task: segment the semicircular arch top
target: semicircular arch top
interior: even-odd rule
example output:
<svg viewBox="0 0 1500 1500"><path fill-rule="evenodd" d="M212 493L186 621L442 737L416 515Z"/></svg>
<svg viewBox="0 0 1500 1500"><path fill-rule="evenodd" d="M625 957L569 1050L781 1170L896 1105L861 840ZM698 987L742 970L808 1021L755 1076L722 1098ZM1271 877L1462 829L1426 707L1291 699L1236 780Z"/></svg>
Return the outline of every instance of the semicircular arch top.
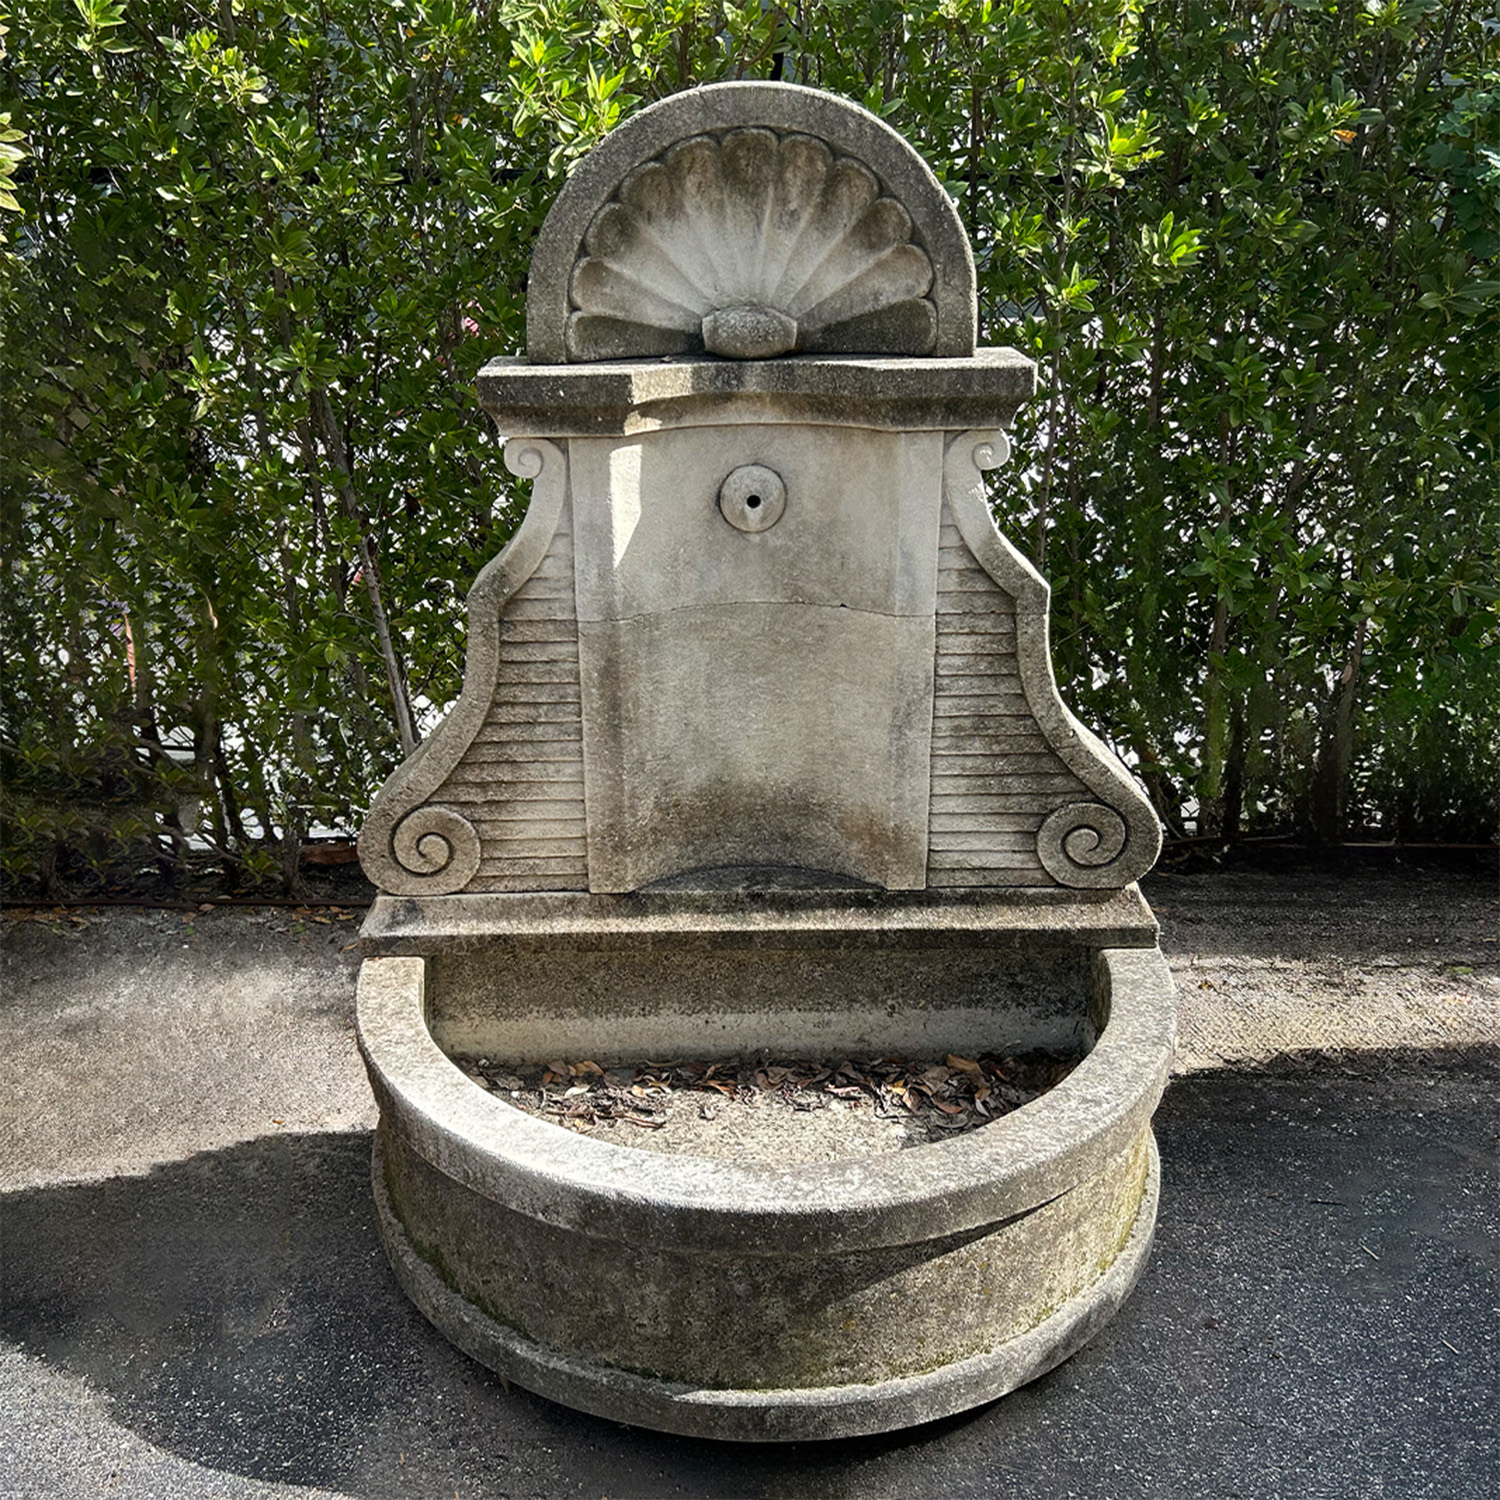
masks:
<svg viewBox="0 0 1500 1500"><path fill-rule="evenodd" d="M627 120L581 161L553 204L539 235L528 288L527 358L537 365L699 354L756 360L795 353L969 357L976 348L975 268L968 238L951 200L916 150L878 117L850 101L792 84L746 82L709 85L668 97Z"/></svg>

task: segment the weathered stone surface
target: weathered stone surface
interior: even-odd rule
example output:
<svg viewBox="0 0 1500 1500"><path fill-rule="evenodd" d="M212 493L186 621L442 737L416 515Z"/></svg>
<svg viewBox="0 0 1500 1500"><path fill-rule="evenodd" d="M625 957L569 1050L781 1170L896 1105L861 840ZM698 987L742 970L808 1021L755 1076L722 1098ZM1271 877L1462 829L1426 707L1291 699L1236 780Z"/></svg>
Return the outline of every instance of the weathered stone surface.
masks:
<svg viewBox="0 0 1500 1500"><path fill-rule="evenodd" d="M706 346L704 319L727 307L769 308L794 321L801 349L968 357L974 350L976 326L972 253L951 201L912 147L871 113L815 90L779 83L727 83L672 96L630 118L580 164L553 206L538 241L529 284L527 354L537 364L702 352ZM738 358L770 357L726 347L714 351Z"/></svg>
<svg viewBox="0 0 1500 1500"><path fill-rule="evenodd" d="M813 356L751 362L675 358L649 362L619 358L594 364L542 366L515 357L492 360L480 371L479 398L503 434L554 437L633 435L663 427L752 423L811 423L890 431L956 431L1009 425L1019 407L1035 392L1035 365L1013 349L981 349L969 358L913 360L877 355Z"/></svg>
<svg viewBox="0 0 1500 1500"><path fill-rule="evenodd" d="M798 345L799 329L795 319L777 309L753 304L744 304L712 310L702 318L702 341L707 352L734 359L767 359L792 352Z"/></svg>
<svg viewBox="0 0 1500 1500"><path fill-rule="evenodd" d="M718 502L721 515L735 528L744 532L757 533L768 529L779 521L785 510L786 492L785 483L776 471L759 464L747 464L734 469L720 486Z"/></svg>
<svg viewBox="0 0 1500 1500"><path fill-rule="evenodd" d="M361 1043L382 1108L383 1144L376 1170L384 1236L404 1285L437 1325L477 1357L531 1388L614 1418L721 1437L788 1439L872 1431L919 1421L995 1396L1064 1358L1112 1310L1139 1272L1156 1207L1145 1132L1170 1060L1176 998L1159 952L1108 949L1093 958L1091 1014L1100 1039L1076 1072L1042 1099L968 1136L886 1157L780 1167L641 1153L563 1131L516 1110L469 1080L438 1050L424 1019L428 963L419 957L368 960L361 981ZM892 1339L892 1292L900 1309Z"/></svg>
<svg viewBox="0 0 1500 1500"><path fill-rule="evenodd" d="M433 1321L470 1353L525 1386L605 1416L719 1439L787 1441L849 1436L923 1422L993 1398L1060 1362L1115 1310L1144 1264L1155 1216L1159 1168L1148 1132L1092 1179L1010 1220L924 1243L820 1257L750 1251L711 1258L668 1244L580 1238L507 1211L445 1178L388 1136L375 1170L382 1235L408 1291ZM461 1269L454 1288L430 1273L433 1260L451 1253ZM898 1338L890 1335L891 1302L902 1306ZM404 1221L391 1211L392 1197L407 1211Z"/></svg>
<svg viewBox="0 0 1500 1500"><path fill-rule="evenodd" d="M587 881L581 706L570 509L561 478L564 461L554 445L531 438L508 444L505 458L514 473L537 481L530 510L510 544L484 569L469 595L469 645L463 695L437 733L387 782L361 829L359 848L363 868L381 889L401 895L439 895L473 886L482 889L580 889Z"/></svg>
<svg viewBox="0 0 1500 1500"><path fill-rule="evenodd" d="M571 446L579 561L577 576L591 889L624 891L694 867L778 863L840 872L891 889L924 885L940 443L935 434L883 435L817 428L733 427L644 434L635 444L577 439ZM772 464L785 492L785 509L774 528L754 531L726 523L720 492L736 475Z"/></svg>
<svg viewBox="0 0 1500 1500"><path fill-rule="evenodd" d="M482 575L471 599L470 663L461 704L377 800L360 842L367 869L383 888L405 895L530 888L625 891L699 867L796 865L886 887L1121 888L1155 862L1160 829L1133 779L1061 703L1050 666L1047 584L993 528L981 472L1004 458L1003 433L883 433L837 426L749 423L643 431L632 439L512 440L508 461L535 479L533 507L512 545Z"/></svg>
<svg viewBox="0 0 1500 1500"><path fill-rule="evenodd" d="M795 351L804 339L826 345L924 355L936 342L936 309L924 298L933 281L932 263L914 239L912 219L900 203L884 195L873 171L812 137L738 128L717 136L700 135L674 145L661 157L635 168L596 216L585 235L586 254L572 269L566 343L571 360L595 359L601 347L616 348L622 328L640 329L642 345L632 352L651 353L674 334L680 352L701 349L733 359L768 358ZM910 324L917 337L892 336L871 317L908 305L921 306L925 315ZM608 326L610 343L601 346L595 330L600 323Z"/></svg>
<svg viewBox="0 0 1500 1500"><path fill-rule="evenodd" d="M532 943L503 940L430 959L427 988L430 1030L446 1052L541 1064L558 1057L640 1062L664 1058L713 1059L757 1054L826 1059L963 1055L1042 1048L1065 1051L1094 1043L1081 995L1086 991L1088 953L1052 943L1028 947L915 947L895 951L869 939L779 949L763 943L744 948L690 941L597 949L576 940Z"/></svg>
<svg viewBox="0 0 1500 1500"><path fill-rule="evenodd" d="M611 1235L729 1254L762 1243L768 1252L840 1254L852 1248L912 1244L982 1227L1041 1203L1096 1175L1143 1133L1166 1082L1175 1030L1175 996L1166 963L1154 948L1094 952L1089 987L1076 1001L1100 1039L1079 1067L1044 1097L976 1132L879 1160L782 1167L643 1154L581 1136L514 1109L470 1080L438 1047L425 1023L427 960L416 958L366 960L359 985L360 1044L386 1124L436 1169L487 1197L554 1226L591 1234L608 1224Z"/></svg>
<svg viewBox="0 0 1500 1500"><path fill-rule="evenodd" d="M549 944L578 938L594 949L648 947L680 937L698 937L709 945L793 947L857 941L860 933L887 949L942 946L1013 947L1063 939L1086 949L1157 947L1158 924L1138 889L1075 891L1053 888L1007 891L1002 901L989 891L964 890L888 893L851 883L832 891L827 880L792 881L807 871L763 870L695 871L690 883L675 881L626 895L591 895L568 893L468 894L418 900L384 895L375 900L361 933L363 951L370 956L431 956L487 944L496 937Z"/></svg>
<svg viewBox="0 0 1500 1500"><path fill-rule="evenodd" d="M697 1437L758 1442L848 1438L929 1422L989 1402L1049 1371L1079 1349L1112 1318L1141 1276L1149 1253L1158 1205L1160 1172L1153 1143L1146 1190L1124 1248L1099 1280L1033 1327L989 1351L920 1374L840 1387L724 1390L676 1383L590 1362L528 1338L490 1316L451 1289L413 1247L391 1207L382 1161L375 1159L373 1183L381 1234L394 1270L408 1295L456 1346L509 1379L570 1406L619 1421Z"/></svg>
<svg viewBox="0 0 1500 1500"><path fill-rule="evenodd" d="M644 110L581 163L542 228L531 283L528 361L493 361L480 376L480 399L506 433L511 470L534 481L527 521L473 588L464 692L455 710L377 798L360 843L365 865L385 892L366 927L360 1039L383 1116L375 1186L387 1248L404 1286L455 1342L525 1385L622 1420L735 1439L849 1435L925 1420L999 1394L1067 1356L1119 1303L1142 1266L1156 1207L1149 1120L1171 1059L1175 1003L1150 916L1132 882L1155 860L1160 829L1129 773L1062 705L1049 661L1047 584L994 528L984 476L1009 455L1004 428L1034 387L1035 368L1012 350L974 350L973 262L951 203L907 145L866 112L808 89L725 84ZM1046 1096L969 1134L883 1156L821 1151L798 1163L629 1151L518 1112L467 1079L442 1049L522 1062L792 1052L827 1057L997 1052L1030 1046L1088 1051L1079 1067Z"/></svg>

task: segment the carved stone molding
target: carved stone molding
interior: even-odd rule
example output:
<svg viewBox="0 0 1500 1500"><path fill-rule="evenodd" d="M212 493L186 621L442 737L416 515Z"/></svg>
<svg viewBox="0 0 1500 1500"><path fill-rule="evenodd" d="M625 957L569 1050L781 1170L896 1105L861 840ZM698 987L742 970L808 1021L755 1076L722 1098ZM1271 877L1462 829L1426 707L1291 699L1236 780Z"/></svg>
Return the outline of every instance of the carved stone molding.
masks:
<svg viewBox="0 0 1500 1500"><path fill-rule="evenodd" d="M408 875L443 884L448 891L462 889L478 870L481 857L479 836L472 824L454 809L434 804L425 804L404 815L393 829L390 851L396 862Z"/></svg>
<svg viewBox="0 0 1500 1500"><path fill-rule="evenodd" d="M566 346L571 361L704 352L736 359L767 359L794 352L930 355L936 342L937 312L927 295L933 281L932 262L914 238L912 218L863 163L834 153L821 139L743 128L718 137L701 135L672 146L662 157L636 167L594 217L584 237L584 255L572 268Z"/></svg>
<svg viewBox="0 0 1500 1500"><path fill-rule="evenodd" d="M972 252L951 201L915 150L878 118L849 101L798 86L772 83L716 84L669 97L625 122L582 162L557 199L539 237L528 292L528 357L536 365L701 353L758 361L796 352L966 357L974 352L976 325Z"/></svg>
<svg viewBox="0 0 1500 1500"><path fill-rule="evenodd" d="M1160 851L1161 829L1149 802L1114 754L1065 707L1057 690L1049 648L1050 587L1038 572L995 528L981 473L1004 462L1010 451L1004 432L967 431L950 437L945 460L944 501L968 554L1013 603L1014 665L1028 714L1053 760L1030 754L1010 730L988 742L975 736L961 762L971 768L971 796L1005 801L1010 817L988 863L996 873L982 874L980 855L961 862L962 876L941 882L979 884L1028 883L1005 868L1019 865L1029 843L1033 860L1052 882L1079 889L1120 888L1149 871Z"/></svg>
<svg viewBox="0 0 1500 1500"><path fill-rule="evenodd" d="M483 569L468 596L469 631L463 689L457 704L424 744L394 773L373 803L358 841L361 863L369 878L384 891L406 896L450 894L467 888L480 870L486 843L470 816L449 805L465 791L455 774L492 714L503 672L501 618L505 604L538 572L558 530L566 499L566 459L558 446L536 437L508 442L504 455L511 473L535 480L532 500L523 523L506 547ZM576 680L576 623L571 629ZM566 585L571 613L571 561ZM545 888L547 881L532 879L529 888ZM503 797L505 786L500 781L494 791Z"/></svg>

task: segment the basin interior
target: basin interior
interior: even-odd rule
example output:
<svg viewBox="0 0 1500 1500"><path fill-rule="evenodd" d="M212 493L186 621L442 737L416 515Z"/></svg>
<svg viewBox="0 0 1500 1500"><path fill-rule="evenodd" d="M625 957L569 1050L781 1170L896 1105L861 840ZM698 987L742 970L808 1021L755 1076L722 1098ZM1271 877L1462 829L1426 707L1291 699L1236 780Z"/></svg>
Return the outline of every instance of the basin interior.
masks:
<svg viewBox="0 0 1500 1500"><path fill-rule="evenodd" d="M440 1048L475 1077L480 1059L499 1099L610 1144L669 1154L786 1163L865 1157L932 1143L1003 1117L1019 1102L1009 1085L990 1075L983 1105L950 1115L925 1092L868 1088L878 1059L903 1058L898 1084L941 1072L950 1053L968 1060L1045 1053L1060 1059L1056 1077L1093 1046L1103 1022L1102 1005L1090 995L1091 953L1075 943L1040 948L968 943L893 947L872 933L852 942L848 934L788 946L680 939L621 944L494 941L436 954L427 959L426 1022ZM647 1065L683 1061L721 1067L736 1087L650 1091L638 1108L620 1107ZM773 1069L777 1061L854 1065L846 1090L756 1088L757 1059ZM598 1103L572 1098L564 1115L560 1088L542 1089L538 1067L561 1060L602 1068L571 1081ZM952 1110L971 1104L973 1093L957 1076L936 1094Z"/></svg>
<svg viewBox="0 0 1500 1500"><path fill-rule="evenodd" d="M1092 1051L1104 1028L1110 1001L1097 959L1102 949L1155 949L1156 924L1134 887L1121 892L976 898L784 889L772 901L754 890L664 891L622 897L575 895L378 900L362 935L367 955L423 959L421 1018L437 1047L470 1073L484 1072L493 1097L557 1124L539 1069L554 1062L595 1064L629 1086L645 1064L735 1064L753 1081L758 1063L867 1064L899 1057L917 1073L954 1055L970 1060L1044 1053L1075 1061ZM842 1098L735 1087L731 1104L687 1089L665 1101L654 1087L648 1113L671 1117L639 1129L624 1118L623 1099L564 1119L592 1139L659 1152L791 1162L880 1154L947 1138L1006 1115L1037 1094L1035 1074L1007 1090L997 1083L984 1111L953 1087L941 1096L966 1106L963 1119L942 1121L937 1108L895 1109L879 1088Z"/></svg>
<svg viewBox="0 0 1500 1500"><path fill-rule="evenodd" d="M1049 1051L1005 1056L850 1059L729 1058L630 1065L606 1059L527 1066L467 1055L453 1059L471 1079L503 1102L541 1120L610 1145L658 1153L782 1165L869 1157L946 1142L996 1123L1041 1098L1071 1072L1082 1056Z"/></svg>
<svg viewBox="0 0 1500 1500"><path fill-rule="evenodd" d="M519 1063L602 1058L620 1064L686 1057L707 1060L753 1055L837 1060L886 1056L939 1057L949 1053L1087 1052L1097 1037L1100 1018L1090 995L1090 950L1075 944L1035 947L966 943L897 947L849 936L784 946L681 939L626 944L498 939L428 956L427 1023L435 1041L450 1056L479 1056Z"/></svg>

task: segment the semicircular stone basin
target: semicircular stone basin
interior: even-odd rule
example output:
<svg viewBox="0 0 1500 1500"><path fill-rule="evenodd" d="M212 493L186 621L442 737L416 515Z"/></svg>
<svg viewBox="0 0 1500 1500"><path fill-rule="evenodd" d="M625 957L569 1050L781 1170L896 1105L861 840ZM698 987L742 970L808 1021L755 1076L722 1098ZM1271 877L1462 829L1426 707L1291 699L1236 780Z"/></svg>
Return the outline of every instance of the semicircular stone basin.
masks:
<svg viewBox="0 0 1500 1500"><path fill-rule="evenodd" d="M373 1182L384 1244L405 1290L436 1326L468 1354L526 1388L603 1417L686 1434L742 1440L793 1440L866 1434L938 1418L1004 1394L1069 1357L1115 1312L1144 1268L1156 1213L1158 1166L1149 1124L1172 1058L1176 1006L1170 977L1136 893L1043 909L884 899L864 927L844 909L831 937L818 899L778 903L780 916L717 900L668 934L654 928L648 898L532 900L500 922L492 905L467 943L462 912L448 923L384 897L371 919L359 996L360 1041L381 1112ZM1087 1051L1077 1069L1041 1098L972 1132L908 1150L789 1164L643 1151L580 1135L521 1111L469 1080L447 1051L481 1051L517 1062L594 1053L600 1038L638 1037L640 1057L686 1049L699 1056L802 1042L806 1056L1045 1045ZM877 969L890 1004L878 1015L842 1004L840 990L865 993ZM656 1009L633 973L652 974L672 1004ZM793 979L816 1003L800 1011L787 989ZM694 1008L694 991L713 992L715 1009ZM1055 936L1037 946L1040 920Z"/></svg>

